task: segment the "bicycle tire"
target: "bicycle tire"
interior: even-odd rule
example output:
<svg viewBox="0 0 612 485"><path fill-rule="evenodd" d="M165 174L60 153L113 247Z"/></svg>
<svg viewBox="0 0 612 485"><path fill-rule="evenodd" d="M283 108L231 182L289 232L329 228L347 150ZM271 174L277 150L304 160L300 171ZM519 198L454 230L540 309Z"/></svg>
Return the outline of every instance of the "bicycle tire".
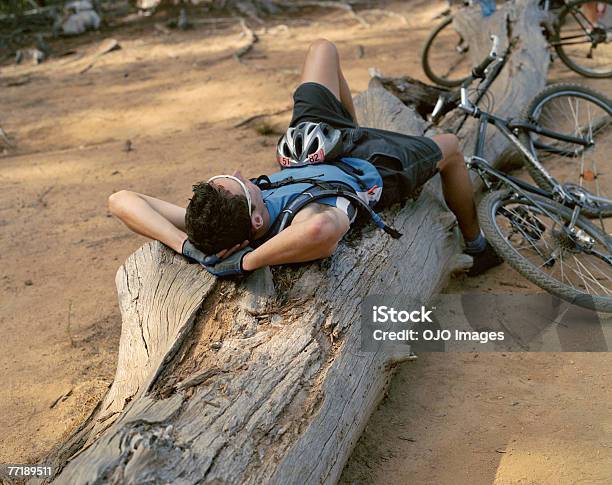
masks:
<svg viewBox="0 0 612 485"><path fill-rule="evenodd" d="M565 22L567 15L571 13L577 7L578 9L584 4L592 2L594 0L573 0L565 5L560 11L554 26L553 43L555 50L559 57L566 66L573 71L583 76L593 78L605 78L612 77L612 66L606 71L598 73L584 68L572 60L565 52L560 42L561 36L561 29ZM606 3L608 8L612 8L612 0L601 0L597 3Z"/></svg>
<svg viewBox="0 0 612 485"><path fill-rule="evenodd" d="M429 57L433 43L438 34L444 30L447 27L452 24L453 17L449 16L434 29L427 38L421 53L421 62L423 70L428 78L434 83L441 86L450 88L459 86L470 76L467 76L458 80L449 80L436 75L433 71L430 64Z"/></svg>
<svg viewBox="0 0 612 485"><path fill-rule="evenodd" d="M579 291L546 274L516 250L497 228L498 226L495 217L497 206L500 202L510 199L513 193L511 190L504 189L488 193L482 200L478 207L478 218L482 229L488 241L499 255L512 267L530 281L546 291L568 302L587 308L604 312L612 312L612 297L594 296ZM609 237L603 234L595 225L583 218L579 218L576 225L598 240L611 252L612 244ZM571 219L572 211L561 205L549 199L540 196L532 195L535 200L544 207L565 220Z"/></svg>
<svg viewBox="0 0 612 485"><path fill-rule="evenodd" d="M541 112L543 106L548 102L558 97L565 96L572 96L591 101L607 111L612 117L612 101L604 95L596 90L575 84L567 83L560 83L551 85L538 93L523 110L521 114L521 119L530 122L538 122L538 117L537 112ZM554 186L543 176L539 169L535 167L527 160L525 160L526 169L538 186L548 191L552 191ZM540 158L528 132L522 131L519 135L520 142L541 162ZM608 217L612 216L612 205L608 208L604 208L596 212L585 209L584 214L590 217ZM607 128L601 139L608 137L612 134L612 126L607 125ZM579 181L569 181L576 183Z"/></svg>

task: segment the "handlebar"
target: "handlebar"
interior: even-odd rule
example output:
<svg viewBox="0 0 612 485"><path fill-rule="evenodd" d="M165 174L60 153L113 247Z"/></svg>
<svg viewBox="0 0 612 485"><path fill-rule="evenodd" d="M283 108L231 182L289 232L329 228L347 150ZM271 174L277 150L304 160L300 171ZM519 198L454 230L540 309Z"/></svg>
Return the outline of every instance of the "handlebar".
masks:
<svg viewBox="0 0 612 485"><path fill-rule="evenodd" d="M489 65L497 59L498 55L499 37L491 34L491 39L493 43L490 53L488 55L480 64L473 68L472 73L472 80L477 79L484 79L486 76L485 71Z"/></svg>
<svg viewBox="0 0 612 485"><path fill-rule="evenodd" d="M491 35L492 47L486 58L478 65L473 68L470 76L462 83L460 93L455 92L448 95L440 95L432 113L432 120L436 121L454 108L459 107L469 113L474 113L476 109L469 100L467 91L470 84L477 79L486 79L487 69L493 62L503 59L498 56L499 41L499 37L495 35Z"/></svg>

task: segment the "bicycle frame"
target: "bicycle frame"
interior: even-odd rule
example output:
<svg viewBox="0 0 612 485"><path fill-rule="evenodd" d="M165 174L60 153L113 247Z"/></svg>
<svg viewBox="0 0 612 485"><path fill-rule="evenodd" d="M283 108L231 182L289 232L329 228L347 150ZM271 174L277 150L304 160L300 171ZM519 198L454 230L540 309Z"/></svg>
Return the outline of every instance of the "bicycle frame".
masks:
<svg viewBox="0 0 612 485"><path fill-rule="evenodd" d="M555 189L556 194L560 197L561 201L570 202L575 202L572 197L566 194L561 185L543 166L523 144L518 139L515 133L520 129L544 135L550 138L575 144L587 147L592 145L592 142L586 139L558 133L538 126L528 122L516 122L498 117L474 107L474 111L470 114L479 120L478 132L474 152L474 156L483 159L487 128L490 123L507 139L515 146L516 146L534 167L540 171L542 175Z"/></svg>
<svg viewBox="0 0 612 485"><path fill-rule="evenodd" d="M579 136L568 135L545 128L529 121L516 121L499 117L482 110L468 98L468 89L473 81L480 79L480 83L476 88L478 93L476 103L480 100L490 85L497 77L506 62L506 51L502 57L497 55L499 38L493 35L491 38L493 42L491 52L482 63L472 69L472 73L463 83L460 90L460 104L456 92L449 97L444 95L440 96L432 113L432 118L434 122L449 111L444 110L447 104L458 108L465 113L462 123L470 116L479 120L478 130L473 155L476 159L485 160L483 156L488 125L492 124L503 136L523 154L529 164L540 173L552 188L551 193L543 192L528 184L521 184L523 189L549 197L564 205L571 207L578 211L585 209L592 212L597 211L600 204L607 206L612 205L612 201L604 197L593 195L581 187L570 184L563 185L553 177L537 158L518 138L519 132L533 132L550 139L573 144L581 148L574 150L561 150L545 146L545 150L572 156L578 156L582 148L591 147L594 143L592 139Z"/></svg>
<svg viewBox="0 0 612 485"><path fill-rule="evenodd" d="M603 203L608 205L612 203L609 199L597 196L584 191L576 196L570 193L554 178L531 152L521 142L517 137L519 131L525 131L537 133L551 139L571 143L581 147L589 147L593 145L593 141L589 139L556 132L527 121L516 121L509 119L504 119L482 110L468 99L467 90L470 81L466 81L461 89L461 103L459 107L466 115L479 119L479 123L474 153L475 157L483 159L484 147L486 139L486 132L489 124L491 124L522 153L530 164L541 173L542 177L553 187L552 198L563 204L578 207L582 207Z"/></svg>
<svg viewBox="0 0 612 485"><path fill-rule="evenodd" d="M551 199L553 198L550 193L525 181L504 173L494 168L483 157L473 156L467 162L468 168L475 171L481 178L488 189L492 189L492 185L489 179L494 178L499 180L514 191L516 197L525 199L556 223L566 234L573 238L579 237L581 250L589 254L595 255L612 266L612 256L601 253L592 248L593 243L593 239L583 234L579 236L575 226L580 214L580 205L574 207L572 216L570 222L567 224L554 213L548 210L544 207L535 199L530 194L536 194Z"/></svg>

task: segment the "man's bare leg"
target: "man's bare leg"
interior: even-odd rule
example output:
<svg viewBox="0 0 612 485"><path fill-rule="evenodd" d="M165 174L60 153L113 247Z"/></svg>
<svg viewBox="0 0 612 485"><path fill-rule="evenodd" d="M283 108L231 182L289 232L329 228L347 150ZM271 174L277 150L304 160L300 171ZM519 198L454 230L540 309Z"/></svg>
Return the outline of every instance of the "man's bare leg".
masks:
<svg viewBox="0 0 612 485"><path fill-rule="evenodd" d="M467 168L465 164L463 155L459 149L457 136L451 134L444 134L431 137L441 149L443 157L438 165L440 172L445 200L450 210L456 215L460 229L463 235L465 243L464 251L473 256L473 264L467 273L470 276L477 276L491 268L500 264L504 261L497 255L480 230L473 195L473 189Z"/></svg>
<svg viewBox="0 0 612 485"><path fill-rule="evenodd" d="M457 136L450 134L433 135L432 139L440 147L443 157L439 164L441 178L444 197L449 209L456 215L460 229L466 241L471 241L477 238L480 232L473 195L473 189L467 168L465 164L463 155L459 149Z"/></svg>
<svg viewBox="0 0 612 485"><path fill-rule="evenodd" d="M303 65L301 82L316 82L328 88L344 106L351 115L354 121L357 122L354 105L348 84L341 70L338 52L334 44L326 39L318 39L312 43L310 47Z"/></svg>

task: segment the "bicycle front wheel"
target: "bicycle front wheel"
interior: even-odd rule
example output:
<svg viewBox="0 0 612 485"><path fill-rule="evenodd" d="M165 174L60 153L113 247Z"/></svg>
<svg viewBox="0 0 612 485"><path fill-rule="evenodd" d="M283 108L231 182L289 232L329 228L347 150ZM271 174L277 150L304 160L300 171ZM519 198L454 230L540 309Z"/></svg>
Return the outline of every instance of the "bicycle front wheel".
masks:
<svg viewBox="0 0 612 485"><path fill-rule="evenodd" d="M612 77L612 0L595 1L589 0L575 0L568 3L560 12L556 22L552 43L561 60L572 70L586 77L603 78Z"/></svg>
<svg viewBox="0 0 612 485"><path fill-rule="evenodd" d="M612 312L612 245L609 237L584 218L577 218L574 234L565 230L572 218L572 211L549 199L533 195L533 202L517 196L510 190L500 190L486 195L478 206L478 216L483 231L489 242L503 259L526 278L546 291L574 304L599 311Z"/></svg>
<svg viewBox="0 0 612 485"><path fill-rule="evenodd" d="M445 87L458 87L471 74L471 64L468 53L469 47L461 35L455 31L452 25L453 18L449 16L431 32L424 45L421 55L422 66L425 73L432 82Z"/></svg>
<svg viewBox="0 0 612 485"><path fill-rule="evenodd" d="M577 185L603 201L598 203L599 210L584 213L590 216L599 216L607 217L612 215L612 162L609 157L612 140L612 103L605 95L579 85L567 84L557 84L549 87L538 94L522 113L522 118L531 123L559 134L590 140L590 146L584 146L529 132L523 132L519 137L522 142L546 169L555 168L555 177L560 183ZM552 185L543 175L541 170L526 160L527 168L530 174L539 186L549 191L553 189Z"/></svg>

